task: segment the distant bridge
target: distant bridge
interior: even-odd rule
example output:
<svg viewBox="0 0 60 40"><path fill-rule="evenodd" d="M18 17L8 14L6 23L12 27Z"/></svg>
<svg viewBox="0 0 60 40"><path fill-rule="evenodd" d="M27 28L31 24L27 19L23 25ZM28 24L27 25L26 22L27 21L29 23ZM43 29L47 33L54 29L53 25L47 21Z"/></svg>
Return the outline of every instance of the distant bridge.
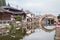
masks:
<svg viewBox="0 0 60 40"><path fill-rule="evenodd" d="M45 17L49 17L55 20L56 22L59 21L57 20L57 17L51 14L45 14L45 15L39 17L38 24L39 24L39 28L43 28L43 26L42 26L42 21ZM51 29L52 30L56 28ZM55 25L54 25L55 26ZM50 29L49 30L50 30Z"/></svg>

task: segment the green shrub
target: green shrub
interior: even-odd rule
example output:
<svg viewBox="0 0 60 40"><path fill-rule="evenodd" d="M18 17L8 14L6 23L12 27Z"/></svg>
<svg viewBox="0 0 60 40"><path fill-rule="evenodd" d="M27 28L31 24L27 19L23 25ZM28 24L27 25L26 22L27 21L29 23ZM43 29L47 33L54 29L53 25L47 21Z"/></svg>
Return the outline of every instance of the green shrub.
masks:
<svg viewBox="0 0 60 40"><path fill-rule="evenodd" d="M16 16L16 21L21 21L22 20L22 16L18 16L20 15Z"/></svg>
<svg viewBox="0 0 60 40"><path fill-rule="evenodd" d="M13 33L14 31L14 26L11 22L10 25L11 26L10 29L10 33Z"/></svg>

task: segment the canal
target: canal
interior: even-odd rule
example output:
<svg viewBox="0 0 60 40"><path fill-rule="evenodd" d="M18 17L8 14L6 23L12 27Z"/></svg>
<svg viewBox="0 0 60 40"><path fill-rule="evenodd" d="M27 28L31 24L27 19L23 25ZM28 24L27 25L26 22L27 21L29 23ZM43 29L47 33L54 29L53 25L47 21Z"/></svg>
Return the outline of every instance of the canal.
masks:
<svg viewBox="0 0 60 40"><path fill-rule="evenodd" d="M42 29L36 28L33 33L26 35L26 34L21 32L21 28L20 30L16 30L15 33L9 33L9 35L5 36L1 36L0 34L0 40L54 40L55 34L55 30L48 32L50 31L46 31ZM54 27L49 28L51 27L45 27L51 29L52 28Z"/></svg>
<svg viewBox="0 0 60 40"><path fill-rule="evenodd" d="M47 32L41 29L37 29L39 28L35 29L35 32L29 35L25 35L27 36L23 37L23 40L54 40L55 32L55 30L51 31L52 32ZM49 28L48 26L47 28ZM51 28L52 28L52 27L51 26Z"/></svg>

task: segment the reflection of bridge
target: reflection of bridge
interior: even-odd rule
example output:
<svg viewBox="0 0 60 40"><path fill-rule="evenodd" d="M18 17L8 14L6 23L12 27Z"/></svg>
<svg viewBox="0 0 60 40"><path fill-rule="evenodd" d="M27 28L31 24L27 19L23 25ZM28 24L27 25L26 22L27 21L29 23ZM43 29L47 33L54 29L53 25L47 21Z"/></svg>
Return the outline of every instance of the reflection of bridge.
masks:
<svg viewBox="0 0 60 40"><path fill-rule="evenodd" d="M53 15L50 14L46 14L46 15L40 16L38 22L39 22L39 28L42 28L42 20L47 17L51 19L54 19L55 22L59 21L57 20L57 17ZM54 25L55 26L54 24L50 24L51 26ZM48 22L47 23L48 23ZM56 24L56 23L55 23ZM49 25L49 24L48 25ZM53 29L54 29L54 28ZM51 29L52 30L52 29Z"/></svg>

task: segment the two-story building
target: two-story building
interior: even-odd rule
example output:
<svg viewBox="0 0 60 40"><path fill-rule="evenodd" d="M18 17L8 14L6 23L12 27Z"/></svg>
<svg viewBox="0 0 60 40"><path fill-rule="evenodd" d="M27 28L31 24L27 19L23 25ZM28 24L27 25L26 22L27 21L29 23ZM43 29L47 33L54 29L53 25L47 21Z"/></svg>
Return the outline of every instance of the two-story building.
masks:
<svg viewBox="0 0 60 40"><path fill-rule="evenodd" d="M8 6L1 6L0 9L0 24L5 24L3 23L9 22L13 20L15 20L15 16L19 15L22 16L23 20L24 18L25 20L26 14L23 10L19 10L15 8Z"/></svg>

